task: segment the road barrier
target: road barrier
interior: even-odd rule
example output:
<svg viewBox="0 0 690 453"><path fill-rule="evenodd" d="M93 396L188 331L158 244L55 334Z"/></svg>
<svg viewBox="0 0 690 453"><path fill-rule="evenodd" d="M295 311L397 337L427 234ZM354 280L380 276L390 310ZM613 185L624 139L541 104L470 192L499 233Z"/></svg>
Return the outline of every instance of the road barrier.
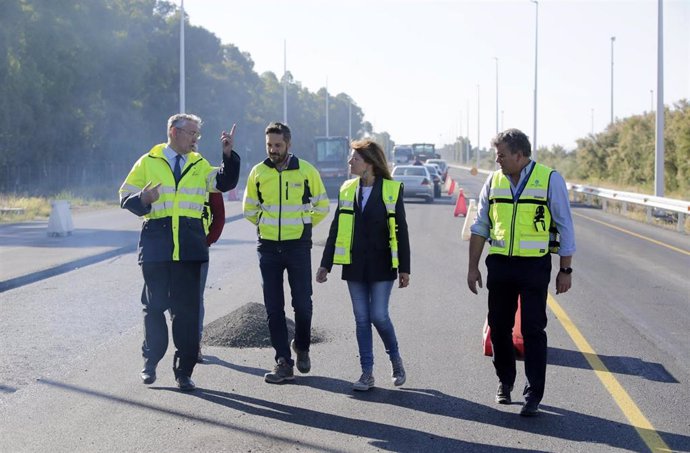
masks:
<svg viewBox="0 0 690 453"><path fill-rule="evenodd" d="M586 203L590 205L595 205L595 198L601 200L602 209L606 210L608 202L613 201L621 204L621 213L625 215L629 204L645 207L646 223L652 223L655 218L671 222L676 222L676 228L678 232L688 234L685 225L686 219L690 218L690 201L660 197L644 194L614 190L577 184L566 183L569 193L573 194L574 200L579 201L578 196L583 197ZM469 171L471 167L452 164L452 168ZM493 171L480 169L479 173L488 175Z"/></svg>
<svg viewBox="0 0 690 453"><path fill-rule="evenodd" d="M70 202L67 200L56 200L51 202L52 207L47 230L47 235L51 237L66 236L71 234L74 228L73 225L70 208Z"/></svg>
<svg viewBox="0 0 690 453"><path fill-rule="evenodd" d="M595 204L594 198L601 200L602 209L606 210L608 203L612 201L619 203L623 214L627 212L628 208L628 204L643 206L646 213L646 222L651 223L656 218L677 223L677 231L685 233L685 224L686 218L690 213L690 201L659 197L643 194L613 190L576 184L567 183L568 190L574 195L576 202L580 198L590 205Z"/></svg>

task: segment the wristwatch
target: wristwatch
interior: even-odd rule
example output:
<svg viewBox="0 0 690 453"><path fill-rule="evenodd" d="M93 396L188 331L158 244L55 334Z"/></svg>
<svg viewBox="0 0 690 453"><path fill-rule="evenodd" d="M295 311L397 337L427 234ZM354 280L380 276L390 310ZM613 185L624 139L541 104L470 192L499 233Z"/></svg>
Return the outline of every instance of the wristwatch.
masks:
<svg viewBox="0 0 690 453"><path fill-rule="evenodd" d="M572 267L561 267L560 270L560 272L565 274L568 275L572 274L573 270Z"/></svg>

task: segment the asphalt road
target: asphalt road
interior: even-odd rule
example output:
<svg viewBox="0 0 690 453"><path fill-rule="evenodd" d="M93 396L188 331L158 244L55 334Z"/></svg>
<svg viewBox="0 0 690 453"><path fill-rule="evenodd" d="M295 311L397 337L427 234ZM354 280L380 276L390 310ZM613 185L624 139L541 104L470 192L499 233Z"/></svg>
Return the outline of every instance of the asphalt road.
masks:
<svg viewBox="0 0 690 453"><path fill-rule="evenodd" d="M539 418L519 418L520 390L513 392L514 404L503 407L492 402L497 382L489 359L481 354L481 331L486 313L486 290L473 296L466 287L467 243L459 240L464 218L453 216L454 199L447 197L431 205L415 201L406 203L412 240L412 275L410 288L393 290L391 309L408 375L406 386L394 389L389 383L389 367L380 340L375 341L377 388L363 394L351 393L350 383L359 376L354 327L346 286L335 269L325 284L314 283L314 326L326 333L328 342L312 345L312 372L287 385L265 385L261 375L271 367L273 352L268 349L204 348L210 362L195 368L196 393L182 394L174 388L171 352L160 364L158 381L150 388L139 383L141 328L140 302L141 277L132 252L0 293L0 341L3 363L0 369L0 451L409 451L641 451L664 444L674 451L690 451L690 345L687 334L690 323L690 238L623 219L584 207L574 207L578 247L572 291L553 297L549 314L549 362L546 393ZM228 223L218 244L213 246L206 298L206 323L250 302L262 302L253 227L243 219ZM485 177L452 170L467 196L475 196ZM328 224L316 227L312 267L318 267ZM126 212L106 217L109 230L119 230L118 218L131 228ZM229 217L239 212L237 202L227 204ZM516 389L524 384L524 375L520 365ZM48 248L45 253L66 253Z"/></svg>

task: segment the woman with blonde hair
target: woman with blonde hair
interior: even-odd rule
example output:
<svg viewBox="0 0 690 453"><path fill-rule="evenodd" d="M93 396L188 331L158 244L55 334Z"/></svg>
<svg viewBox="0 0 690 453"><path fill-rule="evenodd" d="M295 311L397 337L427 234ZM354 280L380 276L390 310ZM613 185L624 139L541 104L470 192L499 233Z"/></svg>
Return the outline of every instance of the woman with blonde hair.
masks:
<svg viewBox="0 0 690 453"><path fill-rule="evenodd" d="M353 390L366 391L375 386L372 325L376 328L392 364L392 382L396 387L405 383L406 375L399 349L394 327L390 318L388 307L393 284L398 279L400 289L408 286L410 271L410 247L403 200L403 185L399 182L393 181L382 149L376 142L366 139L352 142L352 152L349 162L351 175L357 176L345 182L341 187L338 199L338 208L332 223L319 269L316 274L317 283L324 283L334 263L342 265L342 279L347 281L354 314L362 375L353 384Z"/></svg>

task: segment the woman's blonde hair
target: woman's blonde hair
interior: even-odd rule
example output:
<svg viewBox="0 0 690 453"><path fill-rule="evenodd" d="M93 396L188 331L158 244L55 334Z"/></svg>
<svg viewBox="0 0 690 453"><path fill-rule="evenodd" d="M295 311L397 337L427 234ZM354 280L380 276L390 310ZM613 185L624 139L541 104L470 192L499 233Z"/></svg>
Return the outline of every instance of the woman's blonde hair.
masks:
<svg viewBox="0 0 690 453"><path fill-rule="evenodd" d="M374 141L370 139L355 140L351 144L351 149L359 154L365 161L373 166L374 175L382 177L384 179L392 179L385 155L383 149Z"/></svg>

